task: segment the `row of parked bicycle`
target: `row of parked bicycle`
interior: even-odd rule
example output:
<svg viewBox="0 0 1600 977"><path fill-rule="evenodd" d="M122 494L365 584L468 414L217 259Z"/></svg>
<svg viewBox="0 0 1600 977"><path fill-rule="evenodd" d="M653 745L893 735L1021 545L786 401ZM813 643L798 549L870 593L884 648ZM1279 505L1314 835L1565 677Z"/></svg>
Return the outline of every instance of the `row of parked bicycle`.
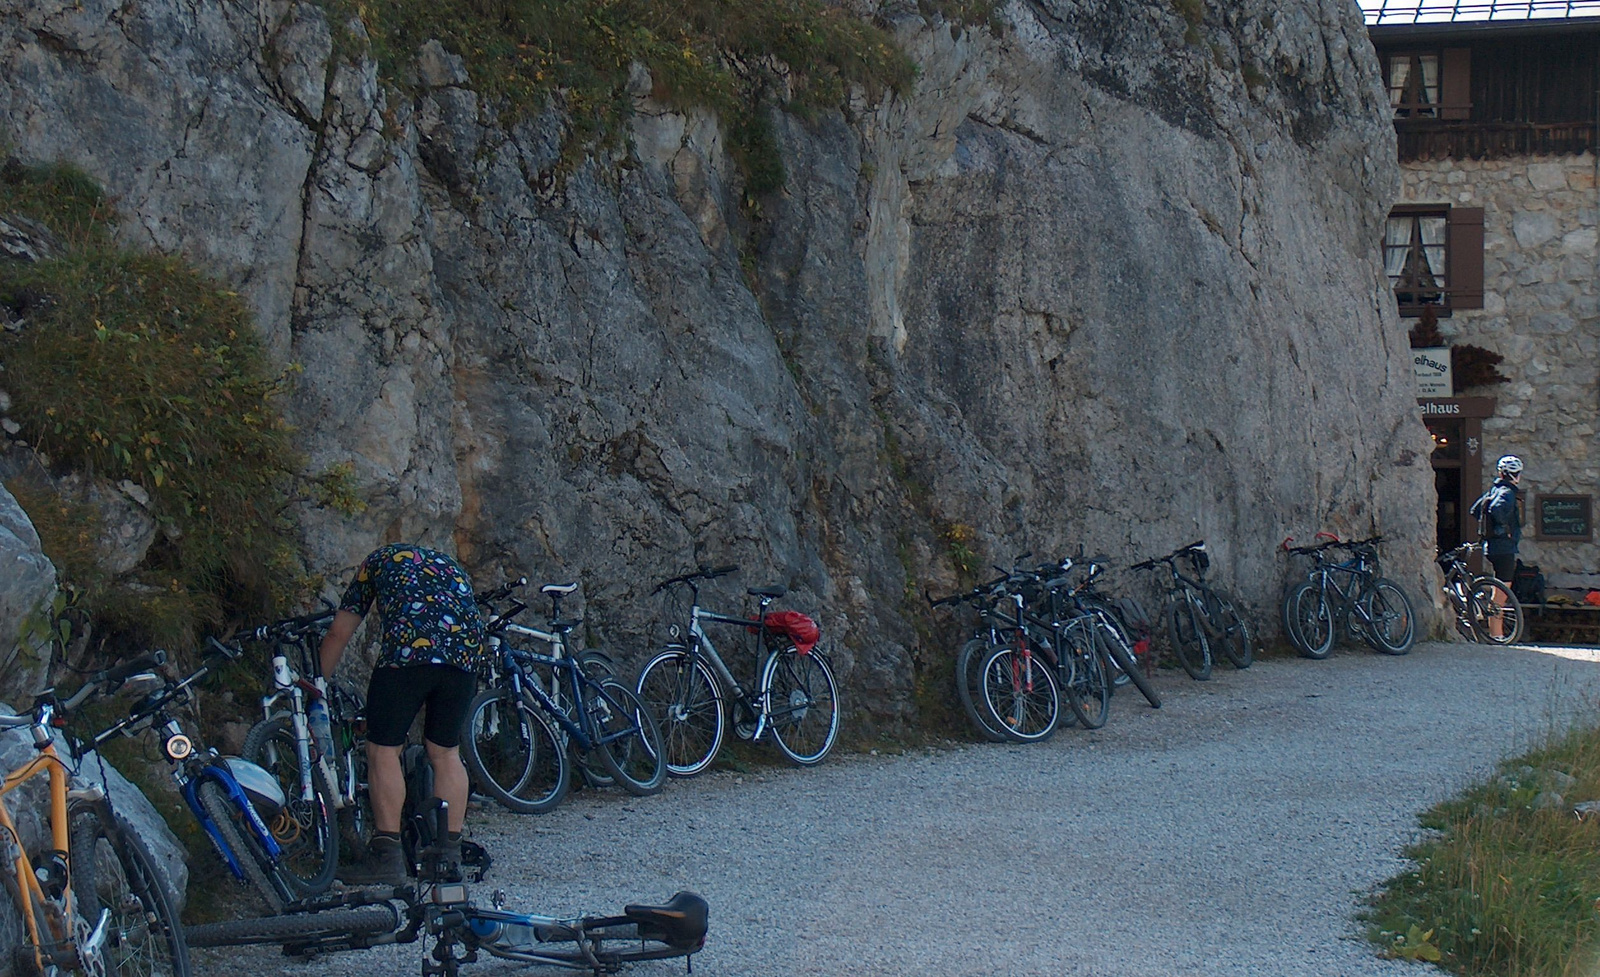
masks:
<svg viewBox="0 0 1600 977"><path fill-rule="evenodd" d="M1106 557L1064 559L1024 569L1025 554L1014 569L967 592L929 601L932 607L970 607L976 612L972 636L957 653L954 672L957 697L977 732L987 740L1033 742L1048 738L1062 723L1094 729L1107 723L1113 689L1133 683L1154 709L1161 703L1149 680L1156 664L1152 617L1136 597L1113 597L1101 589L1108 570ZM1377 549L1381 536L1349 542L1322 532L1313 546L1294 547L1285 539L1283 550L1313 559L1304 579L1286 590L1281 612L1285 635L1304 657L1327 658L1337 638L1347 635L1387 654L1405 654L1415 641L1414 607L1400 585L1382 575ZM1240 670L1252 664L1255 635L1239 601L1205 580L1211 560L1203 540L1127 567L1157 573L1167 644L1177 664L1196 681L1210 678L1214 657L1224 657ZM1456 576L1446 586L1478 596L1475 612L1482 621L1497 613L1510 626L1521 615L1498 597L1506 587L1480 582L1464 588Z"/></svg>
<svg viewBox="0 0 1600 977"><path fill-rule="evenodd" d="M689 777L711 767L730 730L737 739L770 741L795 764L819 763L837 741L840 725L837 683L814 621L800 613L768 610L784 588L753 588L761 612L754 617L716 613L700 606L700 585L738 570L736 566L703 567L661 582L655 592L687 596L682 615L662 624L669 640L630 683L604 652L569 648L569 634L583 622L562 615L562 602L578 585L544 584L550 610L542 628L517 623L527 606L518 596L525 578L477 595L494 655L494 669L470 705L461 738L461 754L477 791L518 812L544 812L559 803L577 777L591 786L617 785L638 796L659 792L667 776ZM209 639L197 669L182 678L168 678L155 669L161 657L143 659L118 670L116 691L137 694L125 717L86 740L91 747L120 736L154 731L187 806L230 870L275 914L300 906L331 887L344 846L360 851L373 829L368 801L362 696L318 672L317 646L335 612L328 610L239 632L225 640ZM248 730L239 758L201 748L182 707L200 681L224 663L242 658L248 645L268 649L272 680L261 720ZM755 680L740 684L705 628L726 624L757 650ZM432 796L431 769L419 744L404 752L408 803ZM423 811L407 808L402 839L408 864L418 866L426 828ZM487 852L465 841L461 863L470 871L487 866Z"/></svg>

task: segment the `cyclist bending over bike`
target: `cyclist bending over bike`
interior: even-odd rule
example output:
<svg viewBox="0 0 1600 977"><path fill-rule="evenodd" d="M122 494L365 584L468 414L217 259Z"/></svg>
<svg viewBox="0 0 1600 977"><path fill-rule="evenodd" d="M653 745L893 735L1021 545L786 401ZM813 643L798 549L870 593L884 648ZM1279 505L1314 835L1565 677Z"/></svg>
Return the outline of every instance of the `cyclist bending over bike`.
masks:
<svg viewBox="0 0 1600 977"><path fill-rule="evenodd" d="M403 884L407 873L399 834L406 791L400 756L410 727L425 705L424 741L434 776L435 794L447 802L449 818L445 857L459 863L461 832L469 795L468 778L459 753L460 731L476 689L476 673L488 660L484 631L470 582L459 564L446 554L411 544L391 544L373 551L360 566L320 647L322 674L331 675L358 625L375 602L383 623L381 654L372 673L366 699L369 794L375 829L366 864L339 870L339 878L351 884Z"/></svg>

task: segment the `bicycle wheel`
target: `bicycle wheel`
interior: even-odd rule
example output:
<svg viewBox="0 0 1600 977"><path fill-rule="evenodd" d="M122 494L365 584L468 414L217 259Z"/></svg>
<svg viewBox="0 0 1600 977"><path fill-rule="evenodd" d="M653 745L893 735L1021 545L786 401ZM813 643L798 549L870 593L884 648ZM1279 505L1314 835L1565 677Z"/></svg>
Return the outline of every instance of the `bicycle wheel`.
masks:
<svg viewBox="0 0 1600 977"><path fill-rule="evenodd" d="M1070 710L1085 729L1096 729L1104 726L1108 718L1111 695L1111 686L1093 635L1079 626L1061 637L1065 646L1057 650L1066 674L1059 683L1060 691L1065 697Z"/></svg>
<svg viewBox="0 0 1600 977"><path fill-rule="evenodd" d="M980 684L984 704L990 718L1009 740L1021 742L1036 742L1048 739L1058 726L1060 703L1058 687L1049 665L1033 656L1019 654L1014 646L1007 644L991 650L980 665Z"/></svg>
<svg viewBox="0 0 1600 977"><path fill-rule="evenodd" d="M666 778L666 764L658 724L633 691L615 679L607 679L597 685L587 685L583 694L593 733L599 741L592 751L620 785L632 795L645 796L659 792Z"/></svg>
<svg viewBox="0 0 1600 977"><path fill-rule="evenodd" d="M771 732L775 744L792 762L804 766L816 764L827 754L836 740L840 723L836 680L826 659L814 650L802 655L792 646L770 654L763 670L762 687L767 690Z"/></svg>
<svg viewBox="0 0 1600 977"><path fill-rule="evenodd" d="M1237 602L1223 591L1213 591L1208 606L1210 620L1216 633L1217 645L1224 655L1236 669L1248 668L1253 662L1253 637L1248 625L1239 611Z"/></svg>
<svg viewBox="0 0 1600 977"><path fill-rule="evenodd" d="M1494 577L1485 575L1474 579L1469 606L1476 639L1488 644L1505 645L1513 644L1521 639L1525 625L1524 614L1520 602L1508 585ZM1497 616L1499 620L1499 634L1495 634L1493 624Z"/></svg>
<svg viewBox="0 0 1600 977"><path fill-rule="evenodd" d="M963 645L956 658L956 691L963 710L982 738L991 742L1005 742L1007 738L1003 731L996 725L982 703L981 678L980 667L991 647L986 639L974 638Z"/></svg>
<svg viewBox="0 0 1600 977"><path fill-rule="evenodd" d="M726 728L722 689L714 673L706 663L680 646L660 652L641 669L637 685L638 696L657 723L661 733L668 774L678 777L691 777L707 769L714 761L722 745Z"/></svg>
<svg viewBox="0 0 1600 977"><path fill-rule="evenodd" d="M1411 649L1415 639L1415 618L1411 603L1399 586L1387 578L1379 578L1364 596L1361 609L1366 620L1362 629L1364 639L1377 650L1390 655L1404 655Z"/></svg>
<svg viewBox="0 0 1600 977"><path fill-rule="evenodd" d="M189 977L188 950L173 901L151 855L134 832L106 806L99 804L76 804L69 812L71 885L79 914L91 926L96 925L103 911L107 914L108 935L100 950L106 974L121 977Z"/></svg>
<svg viewBox="0 0 1600 977"><path fill-rule="evenodd" d="M232 946L258 944L284 944L322 939L356 936L370 936L401 929L407 920L389 904L354 908L325 910L310 913L230 920L187 927L185 931L187 943L193 947Z"/></svg>
<svg viewBox="0 0 1600 977"><path fill-rule="evenodd" d="M340 841L335 819L335 808L321 777L312 775L312 798L305 801L292 716L280 714L256 723L247 734L241 753L243 758L266 769L282 786L289 801L283 812L267 826L282 850L280 866L287 879L293 883L301 896L321 894L330 887L338 866Z"/></svg>
<svg viewBox="0 0 1600 977"><path fill-rule="evenodd" d="M252 825L241 824L245 816L239 811L222 786L216 780L204 779L196 787L198 801L242 871L248 888L274 913L282 912L285 905L297 898L281 878L262 847Z"/></svg>
<svg viewBox="0 0 1600 977"><path fill-rule="evenodd" d="M1193 595L1186 590L1169 596L1165 610L1168 635L1179 664L1190 677L1199 681L1209 680L1211 671L1211 651L1202 623L1201 612Z"/></svg>
<svg viewBox="0 0 1600 977"><path fill-rule="evenodd" d="M484 689L471 701L463 729L460 753L473 782L507 809L521 813L543 813L555 807L564 797L570 785L570 772L565 751L551 723L538 706L518 696L512 687Z"/></svg>
<svg viewBox="0 0 1600 977"><path fill-rule="evenodd" d="M1316 660L1326 659L1331 652L1334 638L1334 623L1332 614L1325 597L1315 585L1308 581L1295 586L1285 600L1286 616L1293 630L1292 636L1301 655Z"/></svg>
<svg viewBox="0 0 1600 977"><path fill-rule="evenodd" d="M1121 627L1096 629L1096 635L1101 652L1135 685L1153 708L1160 708L1161 701L1148 678L1144 674L1130 645Z"/></svg>

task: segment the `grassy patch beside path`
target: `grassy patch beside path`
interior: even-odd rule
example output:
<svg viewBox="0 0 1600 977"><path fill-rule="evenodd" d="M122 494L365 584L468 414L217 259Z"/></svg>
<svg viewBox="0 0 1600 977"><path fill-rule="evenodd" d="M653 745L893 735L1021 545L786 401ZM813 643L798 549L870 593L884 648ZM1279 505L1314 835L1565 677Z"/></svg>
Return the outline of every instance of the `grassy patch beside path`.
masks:
<svg viewBox="0 0 1600 977"><path fill-rule="evenodd" d="M1556 744L1502 764L1496 776L1427 812L1419 820L1434 833L1405 852L1417 866L1391 880L1373 900L1368 919L1373 940L1395 956L1435 962L1449 972L1480 977L1591 977L1600 956L1600 813L1579 821L1573 806L1600 798L1600 729L1579 729Z"/></svg>

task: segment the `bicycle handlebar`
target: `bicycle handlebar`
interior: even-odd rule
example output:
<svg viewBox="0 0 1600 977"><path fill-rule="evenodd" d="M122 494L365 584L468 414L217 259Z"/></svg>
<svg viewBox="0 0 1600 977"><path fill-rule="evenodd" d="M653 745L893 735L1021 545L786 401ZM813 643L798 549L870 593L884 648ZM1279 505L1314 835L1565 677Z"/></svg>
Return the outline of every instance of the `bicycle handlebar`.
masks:
<svg viewBox="0 0 1600 977"><path fill-rule="evenodd" d="M59 703L59 708L68 713L98 691L114 688L133 675L159 667L167 661L165 650L158 650L151 654L140 657L94 674L69 698Z"/></svg>
<svg viewBox="0 0 1600 977"><path fill-rule="evenodd" d="M477 596L478 603L495 603L510 597L514 591L523 587L528 583L528 579L525 575L519 577L502 585Z"/></svg>
<svg viewBox="0 0 1600 977"><path fill-rule="evenodd" d="M290 640L298 638L305 633L326 625L335 615L338 609L332 608L310 614L285 619L251 629L239 630L228 640L241 641L245 640L263 642L270 640Z"/></svg>
<svg viewBox="0 0 1600 977"><path fill-rule="evenodd" d="M702 579L709 580L739 571L739 565L726 565L717 567L701 564L696 570L661 581L653 589L652 594L658 593L668 587L681 583L691 583L695 580Z"/></svg>

